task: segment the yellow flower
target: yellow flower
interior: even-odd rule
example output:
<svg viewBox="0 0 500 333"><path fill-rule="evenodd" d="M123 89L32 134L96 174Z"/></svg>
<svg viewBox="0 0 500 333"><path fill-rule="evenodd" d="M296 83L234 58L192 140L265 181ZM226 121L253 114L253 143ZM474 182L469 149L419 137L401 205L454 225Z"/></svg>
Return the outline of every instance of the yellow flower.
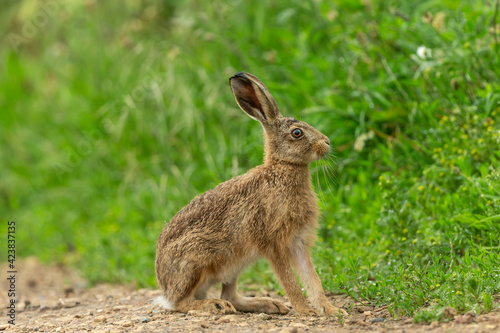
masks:
<svg viewBox="0 0 500 333"><path fill-rule="evenodd" d="M422 185L418 187L418 191L422 191L426 188Z"/></svg>
<svg viewBox="0 0 500 333"><path fill-rule="evenodd" d="M485 141L481 138L479 140L478 138L478 143L481 144Z"/></svg>
<svg viewBox="0 0 500 333"><path fill-rule="evenodd" d="M412 239L412 244L416 244L417 242L418 241L414 239L413 241Z"/></svg>
<svg viewBox="0 0 500 333"><path fill-rule="evenodd" d="M402 237L401 240L404 241L406 240L406 237Z"/></svg>
<svg viewBox="0 0 500 333"><path fill-rule="evenodd" d="M385 252L385 254L389 254L391 252L387 249Z"/></svg>
<svg viewBox="0 0 500 333"><path fill-rule="evenodd" d="M417 230L417 234L420 234L421 232L421 230Z"/></svg>

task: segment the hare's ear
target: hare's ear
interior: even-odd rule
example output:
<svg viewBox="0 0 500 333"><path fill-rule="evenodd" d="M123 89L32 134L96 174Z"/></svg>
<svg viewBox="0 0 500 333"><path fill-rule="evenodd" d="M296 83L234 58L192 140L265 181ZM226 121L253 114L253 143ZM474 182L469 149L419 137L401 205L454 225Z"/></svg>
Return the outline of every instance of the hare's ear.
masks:
<svg viewBox="0 0 500 333"><path fill-rule="evenodd" d="M232 91L236 101L240 108L252 118L259 121L263 124L271 124L276 118L280 117L279 109L274 99L264 84L256 77L249 73L239 72L229 79Z"/></svg>

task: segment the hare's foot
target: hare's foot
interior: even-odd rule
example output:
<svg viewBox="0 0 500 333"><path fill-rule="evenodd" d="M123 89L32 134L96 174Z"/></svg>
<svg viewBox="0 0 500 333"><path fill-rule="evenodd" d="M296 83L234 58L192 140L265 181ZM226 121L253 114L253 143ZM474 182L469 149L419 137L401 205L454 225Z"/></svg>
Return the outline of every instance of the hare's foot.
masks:
<svg viewBox="0 0 500 333"><path fill-rule="evenodd" d="M231 301L236 310L243 312L261 313L274 314L287 314L289 311L288 307L282 302L271 298L263 297L238 297Z"/></svg>
<svg viewBox="0 0 500 333"><path fill-rule="evenodd" d="M334 306L328 302L321 306L320 311L322 315L331 316L338 316L340 315L345 318L348 317L348 313L345 310Z"/></svg>
<svg viewBox="0 0 500 333"><path fill-rule="evenodd" d="M317 310L309 306L304 306L300 307L294 308L294 312L298 315L305 316L320 316L320 312Z"/></svg>
<svg viewBox="0 0 500 333"><path fill-rule="evenodd" d="M190 310L199 310L216 314L232 314L236 313L236 309L229 301L218 299L204 299L202 300L191 300L182 302L175 307L176 310L182 312L187 312Z"/></svg>

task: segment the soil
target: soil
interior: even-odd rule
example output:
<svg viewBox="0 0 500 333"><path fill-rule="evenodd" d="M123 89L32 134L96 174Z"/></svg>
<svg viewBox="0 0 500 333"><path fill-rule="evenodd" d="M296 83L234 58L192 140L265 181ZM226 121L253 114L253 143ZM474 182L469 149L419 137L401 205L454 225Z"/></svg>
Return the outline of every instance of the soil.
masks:
<svg viewBox="0 0 500 333"><path fill-rule="evenodd" d="M292 314L282 315L248 314L221 315L192 311L185 314L161 309L151 301L161 294L158 290L136 289L134 285L113 285L103 284L88 289L86 281L68 267L56 265L42 265L33 257L16 263L17 269L16 294L17 298L15 326L8 324L8 310L9 298L7 294L9 283L5 278L1 279L2 291L0 297L0 331L19 332L74 332L78 331L107 332L295 332L473 332L500 332L500 309L496 309L489 313L478 317L471 315L457 315L450 310L448 322L444 323L434 322L430 324L415 324L411 318L399 318L395 320L390 315L386 307L375 307L357 302L345 296L328 296L336 306L346 309L350 315L342 322L332 317L303 317ZM289 306L287 298L260 292L246 292L247 296L267 296L281 299ZM215 289L209 297L218 297ZM7 265L1 265L2 271L7 272Z"/></svg>

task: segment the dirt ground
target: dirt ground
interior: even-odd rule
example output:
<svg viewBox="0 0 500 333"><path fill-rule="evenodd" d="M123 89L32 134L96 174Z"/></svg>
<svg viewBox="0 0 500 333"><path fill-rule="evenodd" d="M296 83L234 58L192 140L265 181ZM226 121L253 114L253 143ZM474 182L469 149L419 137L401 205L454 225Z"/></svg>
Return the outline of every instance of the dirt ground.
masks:
<svg viewBox="0 0 500 333"><path fill-rule="evenodd" d="M337 318L317 317L301 317L293 314L283 315L248 314L240 313L233 315L217 315L200 312L178 313L161 309L152 303L152 299L161 294L158 290L136 289L134 285L99 285L89 289L86 282L73 271L66 267L54 265L42 266L34 257L17 263L16 293L18 297L15 326L8 324L8 280L1 278L2 291L0 297L0 331L19 332L75 332L79 331L106 332L295 332L466 332L500 332L500 308L479 317L451 315L448 323L414 324L412 318L399 318L395 321L389 314L386 307L376 308L367 304L354 303L346 296L329 296L333 303L349 311L350 316L340 323ZM246 294L252 296L262 295L280 298L274 295L267 295L264 291ZM2 271L7 272L6 265L1 265ZM218 291L214 290L211 296L216 297Z"/></svg>

